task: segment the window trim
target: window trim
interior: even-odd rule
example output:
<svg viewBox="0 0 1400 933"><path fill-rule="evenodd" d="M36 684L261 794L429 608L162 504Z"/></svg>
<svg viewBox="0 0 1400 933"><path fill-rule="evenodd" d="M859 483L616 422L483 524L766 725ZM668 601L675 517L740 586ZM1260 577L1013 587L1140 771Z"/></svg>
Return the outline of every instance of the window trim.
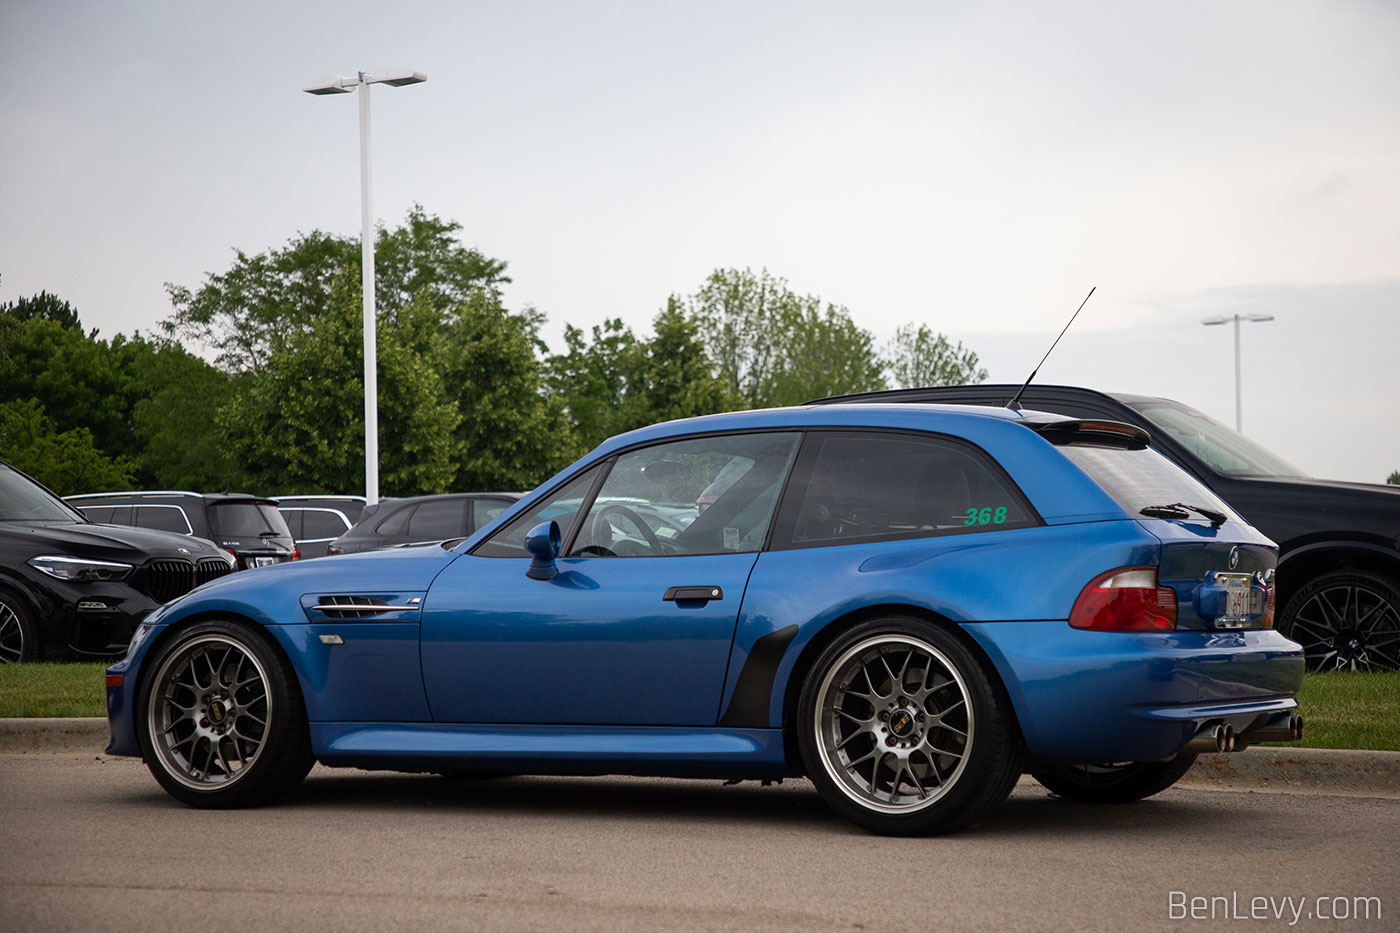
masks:
<svg viewBox="0 0 1400 933"><path fill-rule="evenodd" d="M330 513L338 516L345 525L345 529L341 534L350 530L353 526L348 517L342 510L330 507L292 505L294 506L278 506L280 512L317 512ZM338 536L326 538L307 538L295 539L297 544L308 543L328 543L335 540Z"/></svg>
<svg viewBox="0 0 1400 933"><path fill-rule="evenodd" d="M770 527L770 536L764 547L764 551L783 551L960 536L970 534L1022 530L1046 524L1022 490L998 460L981 447L963 438L938 432L913 429L860 426L809 427L778 503L778 508ZM1027 517L1026 523L996 526L979 525L896 534L866 536L855 538L796 542L791 539L796 528L801 497L789 495L793 482L799 477L804 491L809 483L826 436L842 434L874 435L932 440L961 448L991 473L1008 490Z"/></svg>

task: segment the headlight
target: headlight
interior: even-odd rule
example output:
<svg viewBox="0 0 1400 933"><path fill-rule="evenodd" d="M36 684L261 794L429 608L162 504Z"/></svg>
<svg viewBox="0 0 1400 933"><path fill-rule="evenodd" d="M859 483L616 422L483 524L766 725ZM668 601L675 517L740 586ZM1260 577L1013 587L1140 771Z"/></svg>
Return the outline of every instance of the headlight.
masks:
<svg viewBox="0 0 1400 933"><path fill-rule="evenodd" d="M131 572L132 566L125 563L83 559L67 556L39 556L28 560L29 565L54 578L67 581L114 581L123 579Z"/></svg>

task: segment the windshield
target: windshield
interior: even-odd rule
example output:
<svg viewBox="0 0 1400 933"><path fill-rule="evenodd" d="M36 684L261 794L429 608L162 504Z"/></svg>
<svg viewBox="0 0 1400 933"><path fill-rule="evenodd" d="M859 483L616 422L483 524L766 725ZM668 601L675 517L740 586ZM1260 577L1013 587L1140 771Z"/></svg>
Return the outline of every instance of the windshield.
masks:
<svg viewBox="0 0 1400 933"><path fill-rule="evenodd" d="M255 537L262 535L290 536L290 530L278 509L273 505L248 502L217 503L209 509L210 520L214 534L222 538Z"/></svg>
<svg viewBox="0 0 1400 933"><path fill-rule="evenodd" d="M1214 470L1222 474L1235 476L1304 477L1308 475L1260 445L1199 411L1179 403L1155 400L1132 405L1150 421Z"/></svg>
<svg viewBox="0 0 1400 933"><path fill-rule="evenodd" d="M0 520L6 521L87 522L84 517L20 473L8 467L0 467Z"/></svg>

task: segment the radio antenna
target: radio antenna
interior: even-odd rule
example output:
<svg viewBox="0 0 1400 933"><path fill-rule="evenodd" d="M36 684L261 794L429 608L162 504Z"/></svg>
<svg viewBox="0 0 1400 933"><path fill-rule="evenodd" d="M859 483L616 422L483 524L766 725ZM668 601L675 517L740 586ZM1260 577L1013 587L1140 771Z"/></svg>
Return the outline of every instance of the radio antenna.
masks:
<svg viewBox="0 0 1400 933"><path fill-rule="evenodd" d="M1040 368L1063 336L1067 331L1096 289L1095 285L1090 290L1086 297L1067 323L1025 382L1005 407L1012 410L1020 411L1019 402L1020 397L1036 376Z"/></svg>

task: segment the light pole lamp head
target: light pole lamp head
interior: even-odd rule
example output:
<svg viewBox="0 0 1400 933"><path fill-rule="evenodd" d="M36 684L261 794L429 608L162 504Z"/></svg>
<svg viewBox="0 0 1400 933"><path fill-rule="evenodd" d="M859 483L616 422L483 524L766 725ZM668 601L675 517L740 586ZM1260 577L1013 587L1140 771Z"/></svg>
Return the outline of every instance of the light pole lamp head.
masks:
<svg viewBox="0 0 1400 933"><path fill-rule="evenodd" d="M1260 322L1271 321L1275 319L1273 315L1269 314L1253 313L1245 316L1247 321L1254 322Z"/></svg>
<svg viewBox="0 0 1400 933"><path fill-rule="evenodd" d="M1221 316L1215 316L1200 320L1203 325L1219 325L1227 323L1232 319Z"/></svg>
<svg viewBox="0 0 1400 933"><path fill-rule="evenodd" d="M428 79L425 74L408 69L377 69L364 77L365 84L383 83L396 87L400 87L424 82Z"/></svg>
<svg viewBox="0 0 1400 933"><path fill-rule="evenodd" d="M304 86L302 90L307 93L319 95L351 93L358 82L358 78L330 75L313 81Z"/></svg>

